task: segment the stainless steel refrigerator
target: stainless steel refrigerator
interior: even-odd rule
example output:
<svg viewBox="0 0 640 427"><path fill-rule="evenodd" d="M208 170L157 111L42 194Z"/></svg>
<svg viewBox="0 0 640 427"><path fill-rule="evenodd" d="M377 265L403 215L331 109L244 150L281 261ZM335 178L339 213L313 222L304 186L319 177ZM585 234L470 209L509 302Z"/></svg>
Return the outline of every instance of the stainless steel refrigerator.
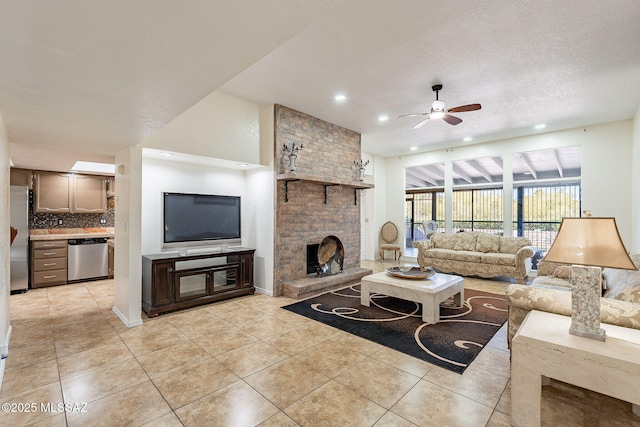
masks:
<svg viewBox="0 0 640 427"><path fill-rule="evenodd" d="M10 226L18 230L18 232L10 248L10 292L25 292L28 288L28 252L29 232L28 225L29 195L27 187L19 186L10 186Z"/></svg>

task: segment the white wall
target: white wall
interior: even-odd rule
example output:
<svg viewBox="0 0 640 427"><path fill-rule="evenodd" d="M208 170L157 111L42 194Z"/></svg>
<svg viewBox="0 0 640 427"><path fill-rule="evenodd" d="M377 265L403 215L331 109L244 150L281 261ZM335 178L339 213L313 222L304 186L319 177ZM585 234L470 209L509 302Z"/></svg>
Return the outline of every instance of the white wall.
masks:
<svg viewBox="0 0 640 427"><path fill-rule="evenodd" d="M162 199L163 192L177 192L211 194L241 197L242 219L241 227L243 243L248 239L248 214L245 199L245 171L225 169L205 165L153 158L148 157L143 150L142 185L142 224L141 249L142 255L159 253L163 252L162 245L163 210ZM178 250L173 248L173 252Z"/></svg>
<svg viewBox="0 0 640 427"><path fill-rule="evenodd" d="M141 201L142 149L138 147L132 147L123 150L116 155L116 176L115 239L114 266L114 304L113 311L128 328L142 324L141 313L141 288L142 290L140 249L141 243Z"/></svg>
<svg viewBox="0 0 640 427"><path fill-rule="evenodd" d="M0 358L0 387L1 389L3 376L5 368L5 361L4 357L9 353L9 342L11 333L9 305L10 289L10 242L8 238L10 227L9 221L10 213L9 204L10 198L9 167L9 144L4 121L0 113L0 174L3 178L0 188L0 231L5 237L0 240Z"/></svg>
<svg viewBox="0 0 640 427"><path fill-rule="evenodd" d="M201 156L257 164L261 164L260 153L261 146L260 135L260 105L221 92L215 91L190 108L143 142L142 147L186 153Z"/></svg>
<svg viewBox="0 0 640 427"><path fill-rule="evenodd" d="M632 216L633 220L632 227L632 234L634 238L630 249L631 253L640 253L640 104L633 120L633 146L632 167L633 171L632 176Z"/></svg>
<svg viewBox="0 0 640 427"><path fill-rule="evenodd" d="M445 166L451 168L451 161L498 155L509 157L514 153L578 145L582 147L582 191L583 209L591 209L594 216L610 216L615 217L623 240L629 248L634 240L632 226L634 222L632 210L634 195L632 191L632 151L633 146L632 121L628 120L583 128L535 135L455 148L448 151L443 150L385 159L385 176L380 178L376 176L376 193L383 191L384 206L379 207L384 214L384 218L376 217L377 231L385 221L390 220L398 224L404 224L404 171L406 167L439 162L445 162ZM376 235L368 237L373 240L378 240ZM400 233L404 234L403 226Z"/></svg>
<svg viewBox="0 0 640 427"><path fill-rule="evenodd" d="M273 169L265 167L245 171L157 158L146 155L143 149L141 221L141 255L162 253L162 192L177 192L211 194L241 197L241 235L242 245L256 249L254 271L255 286L264 293L272 294L273 286L273 184L274 176ZM221 245L213 243L205 246L185 246L185 248L200 249L210 248ZM179 248L173 248L168 251L176 252Z"/></svg>

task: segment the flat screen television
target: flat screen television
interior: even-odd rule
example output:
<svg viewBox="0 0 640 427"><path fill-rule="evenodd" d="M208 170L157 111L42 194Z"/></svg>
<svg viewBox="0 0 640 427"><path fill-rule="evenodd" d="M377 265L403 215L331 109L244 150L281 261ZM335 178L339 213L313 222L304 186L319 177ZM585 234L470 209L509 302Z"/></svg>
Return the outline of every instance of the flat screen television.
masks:
<svg viewBox="0 0 640 427"><path fill-rule="evenodd" d="M239 243L241 239L241 202L240 197L202 194L175 193L165 192L163 206L163 247L176 247L193 244L200 245L211 243Z"/></svg>

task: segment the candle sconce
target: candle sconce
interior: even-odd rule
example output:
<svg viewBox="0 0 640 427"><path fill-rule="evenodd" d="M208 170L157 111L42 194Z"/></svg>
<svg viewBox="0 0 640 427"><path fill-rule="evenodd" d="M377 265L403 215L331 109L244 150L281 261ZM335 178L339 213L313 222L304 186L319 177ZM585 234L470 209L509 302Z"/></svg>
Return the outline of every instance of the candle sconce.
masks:
<svg viewBox="0 0 640 427"><path fill-rule="evenodd" d="M302 150L303 146L301 143L299 147L293 142L290 147L285 143L283 146L284 153L288 156L289 160L289 172L295 173L296 169L296 161L299 151Z"/></svg>
<svg viewBox="0 0 640 427"><path fill-rule="evenodd" d="M361 159L354 161L353 164L356 168L357 169L358 177L359 181L364 181L364 174L366 166L369 164L369 160L365 161Z"/></svg>

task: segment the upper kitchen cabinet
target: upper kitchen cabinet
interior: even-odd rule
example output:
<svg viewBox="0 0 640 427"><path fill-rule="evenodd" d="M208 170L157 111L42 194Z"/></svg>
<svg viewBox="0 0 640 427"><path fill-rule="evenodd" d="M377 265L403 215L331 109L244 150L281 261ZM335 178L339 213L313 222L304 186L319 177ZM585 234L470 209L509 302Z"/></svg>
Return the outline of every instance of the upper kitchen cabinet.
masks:
<svg viewBox="0 0 640 427"><path fill-rule="evenodd" d="M51 172L35 172L34 210L38 213L48 212L53 213L101 213L106 212L106 181L104 176L83 175Z"/></svg>
<svg viewBox="0 0 640 427"><path fill-rule="evenodd" d="M75 186L73 194L73 199L74 203L72 212L79 213L102 213L107 211L107 204L106 181L105 177L89 175L74 175L75 179Z"/></svg>
<svg viewBox="0 0 640 427"><path fill-rule="evenodd" d="M28 170L15 168L10 168L10 185L15 186L25 186L31 189L32 187L32 171Z"/></svg>
<svg viewBox="0 0 640 427"><path fill-rule="evenodd" d="M53 213L67 213L71 212L71 186L73 175L65 173L45 172L35 172L34 206L35 212L40 213L52 212Z"/></svg>

